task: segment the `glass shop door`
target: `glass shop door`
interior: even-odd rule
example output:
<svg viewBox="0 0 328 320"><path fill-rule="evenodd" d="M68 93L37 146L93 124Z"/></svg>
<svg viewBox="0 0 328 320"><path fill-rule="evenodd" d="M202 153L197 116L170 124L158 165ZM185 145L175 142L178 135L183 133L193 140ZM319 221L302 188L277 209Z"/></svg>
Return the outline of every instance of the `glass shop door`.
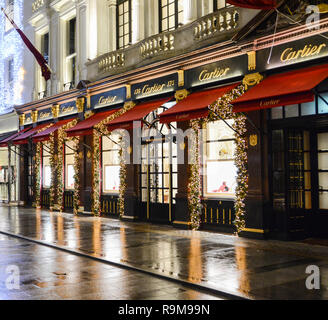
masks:
<svg viewBox="0 0 328 320"><path fill-rule="evenodd" d="M172 221L174 212L175 202L175 196L177 192L177 171L174 163L177 157L176 148L176 144L172 142L166 142L160 138L159 141L153 141L149 143L145 142L142 146L141 182L141 192L142 206L143 210L146 210L146 220L152 222L157 222L168 223Z"/></svg>

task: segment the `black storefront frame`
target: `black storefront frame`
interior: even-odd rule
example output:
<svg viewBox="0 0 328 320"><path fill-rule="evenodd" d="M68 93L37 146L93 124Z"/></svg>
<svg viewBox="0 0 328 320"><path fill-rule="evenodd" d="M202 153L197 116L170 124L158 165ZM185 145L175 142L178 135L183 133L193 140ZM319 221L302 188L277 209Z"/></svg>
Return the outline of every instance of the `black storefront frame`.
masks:
<svg viewBox="0 0 328 320"><path fill-rule="evenodd" d="M285 118L285 108L283 108L283 119L279 119L271 120L271 115L272 109L268 109L267 113L268 123L269 155L269 187L271 212L270 215L270 225L272 237L285 240L303 239L309 237L328 237L328 231L320 230L320 226L328 222L328 210L323 210L320 214L319 203L319 193L315 190L319 190L318 171L318 155L317 134L323 132L328 132L328 112L325 114L318 114L318 107L320 98L316 93L315 98L315 115L301 116L301 104L298 105L299 115L298 117ZM302 132L309 131L310 149L311 191L311 209L304 208L296 210L289 207L288 180L289 173L288 152L286 149L288 145L288 133L292 130L298 130ZM273 140L272 132L275 130L282 130L284 135L284 150L285 186L285 209L280 211L274 208L273 197ZM320 90L319 93L328 93L327 87L326 90ZM303 225L303 230L299 227ZM303 182L305 177L303 174ZM292 229L293 225L295 229Z"/></svg>

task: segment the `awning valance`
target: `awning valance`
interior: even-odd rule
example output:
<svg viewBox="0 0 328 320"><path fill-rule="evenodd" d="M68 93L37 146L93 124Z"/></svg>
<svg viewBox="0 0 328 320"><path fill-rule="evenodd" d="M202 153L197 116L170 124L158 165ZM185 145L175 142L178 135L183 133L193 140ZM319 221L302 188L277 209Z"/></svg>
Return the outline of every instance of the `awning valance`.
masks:
<svg viewBox="0 0 328 320"><path fill-rule="evenodd" d="M46 123L46 124L42 124L35 127L36 128L31 128L31 129L25 132L23 132L21 131L19 135L12 140L12 142L16 145L28 144L28 139L37 133L39 131L52 124Z"/></svg>
<svg viewBox="0 0 328 320"><path fill-rule="evenodd" d="M67 130L66 131L68 137L76 136L80 136L91 135L93 131L94 126L98 124L114 113L118 111L118 109L115 109L107 111L98 113L85 120L80 122L75 126L74 127Z"/></svg>
<svg viewBox="0 0 328 320"><path fill-rule="evenodd" d="M235 112L243 112L289 105L310 102L314 101L315 94L313 89L323 81L328 78L328 64L324 65L306 68L270 76L248 91L242 96L232 102Z"/></svg>
<svg viewBox="0 0 328 320"><path fill-rule="evenodd" d="M166 123L184 121L199 118L207 117L209 112L208 106L218 99L238 86L241 83L236 83L234 84L228 85L213 89L192 93L188 97L181 101L171 108L167 110L159 115L161 123Z"/></svg>
<svg viewBox="0 0 328 320"><path fill-rule="evenodd" d="M28 130L32 128L30 127L28 127L18 132L16 132L10 135L4 139L2 139L0 143L0 147L7 147L12 141L14 139Z"/></svg>
<svg viewBox="0 0 328 320"><path fill-rule="evenodd" d="M128 111L121 116L110 122L107 126L109 131L112 131L116 129L131 129L133 126L133 122L136 121L140 121L146 116L153 111L157 109L172 99L172 97L168 98L166 98L158 100L148 102L144 102L137 105L132 109Z"/></svg>
<svg viewBox="0 0 328 320"><path fill-rule="evenodd" d="M228 3L235 6L240 7L254 9L267 10L276 8L278 3L277 4L277 0L227 0L227 4Z"/></svg>
<svg viewBox="0 0 328 320"><path fill-rule="evenodd" d="M40 142L44 141L49 140L51 134L59 129L66 124L70 122L75 119L64 119L66 120L62 120L56 123L52 126L37 134L33 136L33 142Z"/></svg>

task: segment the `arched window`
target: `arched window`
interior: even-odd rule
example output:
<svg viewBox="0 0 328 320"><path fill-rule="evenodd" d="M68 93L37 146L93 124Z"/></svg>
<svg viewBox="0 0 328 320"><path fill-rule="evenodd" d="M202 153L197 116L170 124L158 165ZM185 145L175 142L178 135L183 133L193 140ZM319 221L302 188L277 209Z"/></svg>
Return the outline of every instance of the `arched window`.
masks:
<svg viewBox="0 0 328 320"><path fill-rule="evenodd" d="M117 49L121 49L125 48L129 46L132 40L131 18L131 0L118 0L117 11Z"/></svg>
<svg viewBox="0 0 328 320"><path fill-rule="evenodd" d="M160 0L159 5L160 3L159 10L159 18L160 22L159 24L160 32L170 31L176 29L179 25L183 23L183 1L181 0Z"/></svg>

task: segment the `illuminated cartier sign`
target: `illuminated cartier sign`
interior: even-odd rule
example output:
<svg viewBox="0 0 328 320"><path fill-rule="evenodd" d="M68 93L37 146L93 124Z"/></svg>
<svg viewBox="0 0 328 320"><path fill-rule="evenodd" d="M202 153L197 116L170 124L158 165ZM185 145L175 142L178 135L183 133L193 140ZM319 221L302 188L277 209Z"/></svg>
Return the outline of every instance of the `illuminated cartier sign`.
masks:
<svg viewBox="0 0 328 320"><path fill-rule="evenodd" d="M134 92L135 95L141 95L145 96L164 92L168 90L166 89L174 88L175 82L174 80L171 80L166 83L156 83L152 85L146 84L148 85L144 85L141 89L139 88L135 89Z"/></svg>
<svg viewBox="0 0 328 320"><path fill-rule="evenodd" d="M39 119L43 119L51 117L51 113L49 112L40 112L39 117Z"/></svg>
<svg viewBox="0 0 328 320"><path fill-rule="evenodd" d="M62 108L61 113L65 114L74 112L75 110L75 106L66 106Z"/></svg>
<svg viewBox="0 0 328 320"><path fill-rule="evenodd" d="M98 94L92 95L90 98L90 105L91 109L103 108L104 107L108 106L117 105L121 103L123 103L126 98L127 92L125 85L124 87L123 87L105 92L102 92Z"/></svg>
<svg viewBox="0 0 328 320"><path fill-rule="evenodd" d="M287 62L300 59L301 58L316 56L320 55L323 49L327 47L328 46L324 43L323 43L319 45L311 45L313 44L305 45L303 48L299 50L292 48L288 48L283 51L281 55L280 60L283 62Z"/></svg>
<svg viewBox="0 0 328 320"><path fill-rule="evenodd" d="M111 96L107 97L101 96L98 102L98 105L102 106L107 105L109 105L115 102L117 98L117 96Z"/></svg>
<svg viewBox="0 0 328 320"><path fill-rule="evenodd" d="M140 83L132 85L132 99L136 99L155 95L162 94L175 91L177 87L178 82L178 78L177 74L172 74L159 79L157 79L159 78L142 83Z"/></svg>
<svg viewBox="0 0 328 320"><path fill-rule="evenodd" d="M200 73L199 77L199 81L203 82L204 81L208 81L221 78L222 77L226 76L229 71L230 71L230 67L225 67L227 68L216 68L212 71L205 69Z"/></svg>

